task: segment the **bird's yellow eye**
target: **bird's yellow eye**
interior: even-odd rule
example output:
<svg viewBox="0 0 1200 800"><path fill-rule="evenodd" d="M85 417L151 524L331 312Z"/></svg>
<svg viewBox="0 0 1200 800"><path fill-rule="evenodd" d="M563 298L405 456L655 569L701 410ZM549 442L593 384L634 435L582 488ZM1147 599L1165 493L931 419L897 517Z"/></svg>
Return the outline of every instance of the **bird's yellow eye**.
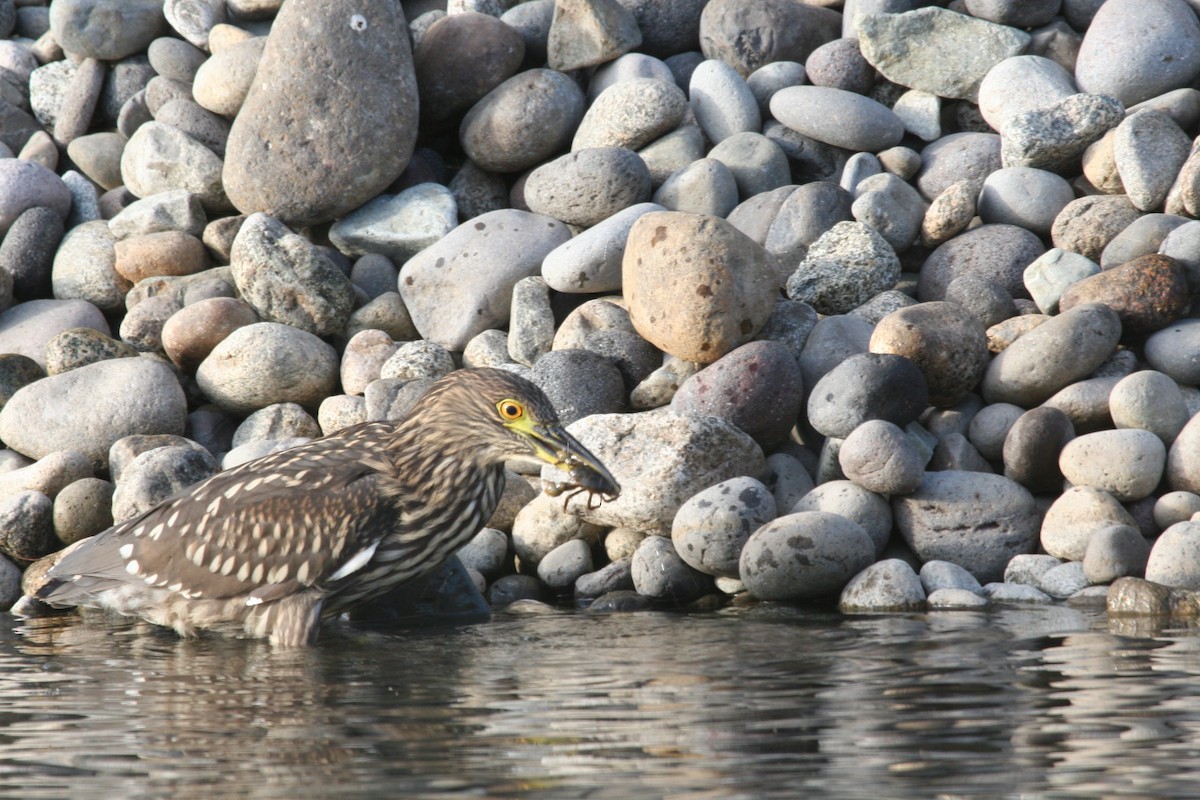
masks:
<svg viewBox="0 0 1200 800"><path fill-rule="evenodd" d="M500 415L505 421L513 421L521 418L524 414L524 407L520 402L510 399L506 399L497 404L497 408Z"/></svg>

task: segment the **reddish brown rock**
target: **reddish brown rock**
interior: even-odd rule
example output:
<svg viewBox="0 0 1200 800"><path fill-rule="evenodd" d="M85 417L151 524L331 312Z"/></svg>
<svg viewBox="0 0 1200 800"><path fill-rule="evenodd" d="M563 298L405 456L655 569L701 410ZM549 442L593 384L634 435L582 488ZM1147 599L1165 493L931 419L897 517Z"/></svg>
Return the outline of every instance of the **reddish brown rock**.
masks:
<svg viewBox="0 0 1200 800"><path fill-rule="evenodd" d="M208 261L205 247L199 239L181 231L172 230L140 235L115 242L115 269L123 277L135 284L146 277L189 275L201 271L207 267Z"/></svg>
<svg viewBox="0 0 1200 800"><path fill-rule="evenodd" d="M764 248L721 218L682 212L651 212L640 217L630 230L623 260L623 290L633 324L638 333L658 348L689 362L710 363L753 338L773 312L779 292L779 271L774 259Z"/></svg>
<svg viewBox="0 0 1200 800"><path fill-rule="evenodd" d="M168 318L162 329L162 347L171 361L185 371L191 372L206 358L213 348L234 330L260 321L253 309L244 301L234 298L209 298L185 307Z"/></svg>
<svg viewBox="0 0 1200 800"><path fill-rule="evenodd" d="M1156 331L1183 317L1188 311L1190 303L1185 271L1180 263L1168 255L1150 254L1135 259L1120 266L1088 277L1068 287L1059 302L1060 312L1086 303L1101 303L1115 310L1126 334L1144 334Z"/></svg>

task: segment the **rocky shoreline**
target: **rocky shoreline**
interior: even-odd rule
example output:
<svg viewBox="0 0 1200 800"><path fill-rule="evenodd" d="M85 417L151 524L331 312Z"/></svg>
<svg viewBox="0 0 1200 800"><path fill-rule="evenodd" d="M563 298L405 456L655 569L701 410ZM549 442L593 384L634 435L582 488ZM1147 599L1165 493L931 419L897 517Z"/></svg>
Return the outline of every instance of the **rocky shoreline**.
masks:
<svg viewBox="0 0 1200 800"><path fill-rule="evenodd" d="M404 0L402 15L393 0L0 0L0 479L0 607L16 601L25 567L226 467L362 421L405 416L434 379L460 367L501 366L531 378L624 487L619 499L599 505L540 493L542 475L511 475L500 511L458 558L494 609L519 601L567 602L607 611L731 600L838 601L844 611L972 609L1005 602L1104 602L1111 592L1114 613L1176 613L1189 604L1153 592L1200 590L1200 321L1191 309L1200 287L1200 20L1187 0L844 0Z"/></svg>

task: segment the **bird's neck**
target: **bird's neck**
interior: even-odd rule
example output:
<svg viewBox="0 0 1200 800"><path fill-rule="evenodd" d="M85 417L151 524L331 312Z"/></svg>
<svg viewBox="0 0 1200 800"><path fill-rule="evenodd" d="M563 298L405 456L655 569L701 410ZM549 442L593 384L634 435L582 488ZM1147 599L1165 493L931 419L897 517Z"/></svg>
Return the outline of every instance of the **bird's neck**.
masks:
<svg viewBox="0 0 1200 800"><path fill-rule="evenodd" d="M436 434L430 426L400 423L385 449L389 468L381 471L381 490L384 494L398 498L404 506L422 505L427 501L438 502L437 497L454 497L466 487L503 480L503 464L488 457L487 449L471 441L455 440Z"/></svg>

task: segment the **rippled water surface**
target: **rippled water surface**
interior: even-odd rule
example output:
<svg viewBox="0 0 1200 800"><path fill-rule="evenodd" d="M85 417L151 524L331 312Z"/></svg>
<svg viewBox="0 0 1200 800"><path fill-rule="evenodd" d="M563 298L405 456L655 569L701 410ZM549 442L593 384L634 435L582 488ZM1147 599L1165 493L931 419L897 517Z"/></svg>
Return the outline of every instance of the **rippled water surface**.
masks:
<svg viewBox="0 0 1200 800"><path fill-rule="evenodd" d="M226 797L642 798L1195 797L1200 793L1200 639L1195 631L1109 622L1102 612L1058 607L975 613L856 617L767 606L696 615L657 613L603 616L564 612L500 616L468 627L367 631L343 627L326 631L317 649L276 653L262 643L215 638L187 641L131 623L65 618L21 626L0 622L0 795L26 797Z"/></svg>

